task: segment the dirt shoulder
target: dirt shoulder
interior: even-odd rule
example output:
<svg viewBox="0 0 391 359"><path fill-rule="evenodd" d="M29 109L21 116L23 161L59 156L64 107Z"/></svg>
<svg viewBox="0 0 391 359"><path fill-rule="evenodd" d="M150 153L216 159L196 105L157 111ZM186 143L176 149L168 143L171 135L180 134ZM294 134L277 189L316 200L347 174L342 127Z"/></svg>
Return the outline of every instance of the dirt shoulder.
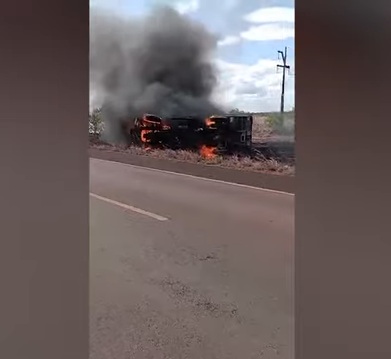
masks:
<svg viewBox="0 0 391 359"><path fill-rule="evenodd" d="M235 158L225 159L218 158L211 161L206 161L198 158L196 154L190 153L186 151L173 151L169 153L165 151L161 152L153 151L148 152L143 149L121 149L109 146L101 145L90 145L89 152L90 157L93 158L118 162L138 166L207 178L273 190L294 193L294 167L279 163L273 160L258 161L254 161L255 165L249 160Z"/></svg>

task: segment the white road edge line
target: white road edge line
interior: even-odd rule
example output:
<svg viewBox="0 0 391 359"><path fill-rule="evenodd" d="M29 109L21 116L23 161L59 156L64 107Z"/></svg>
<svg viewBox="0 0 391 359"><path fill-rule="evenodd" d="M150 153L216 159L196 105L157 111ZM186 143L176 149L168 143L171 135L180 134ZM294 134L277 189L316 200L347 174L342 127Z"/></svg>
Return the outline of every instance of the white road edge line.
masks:
<svg viewBox="0 0 391 359"><path fill-rule="evenodd" d="M154 213L143 210L139 208L122 203L96 194L89 192L90 196L92 197L100 200L120 207L146 216L150 217L159 221L166 221L169 219L167 218Z"/></svg>
<svg viewBox="0 0 391 359"><path fill-rule="evenodd" d="M91 159L98 161L107 162L112 162L123 165L131 167L136 168L147 170L154 172L157 172L169 174L185 177L218 183L228 185L239 187L256 190L272 193L293 196L296 194L288 192L275 190L259 187L231 182L204 177L193 175L165 170L158 169L130 164L117 161L113 161L100 159L91 157Z"/></svg>

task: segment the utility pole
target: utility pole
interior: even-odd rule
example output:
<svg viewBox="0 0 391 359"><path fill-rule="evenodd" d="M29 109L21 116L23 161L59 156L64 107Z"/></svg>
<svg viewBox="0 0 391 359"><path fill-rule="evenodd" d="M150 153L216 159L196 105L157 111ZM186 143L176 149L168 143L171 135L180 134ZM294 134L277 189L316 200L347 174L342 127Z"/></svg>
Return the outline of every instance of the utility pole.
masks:
<svg viewBox="0 0 391 359"><path fill-rule="evenodd" d="M280 64L277 65L277 68L282 68L283 70L282 84L281 99L281 106L280 108L281 116L283 116L284 110L284 106L285 86L285 82L286 70L290 70L290 66L286 64L287 56L287 47L285 47L285 51L278 51L278 54L281 55L283 63L282 65Z"/></svg>

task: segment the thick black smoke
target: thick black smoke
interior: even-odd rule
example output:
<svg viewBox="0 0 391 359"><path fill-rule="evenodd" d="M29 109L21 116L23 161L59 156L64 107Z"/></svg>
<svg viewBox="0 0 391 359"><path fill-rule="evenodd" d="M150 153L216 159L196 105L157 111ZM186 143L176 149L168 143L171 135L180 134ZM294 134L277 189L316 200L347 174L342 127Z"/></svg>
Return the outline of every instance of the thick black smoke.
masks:
<svg viewBox="0 0 391 359"><path fill-rule="evenodd" d="M163 117L188 115L205 116L222 111L210 100L216 81L216 73L213 64L213 58L218 40L202 26L168 7L160 7L143 19L127 19L114 15L95 11L91 13L90 27L90 76L91 88L95 96L96 105L102 106L107 139L113 141L120 140L120 121L124 118L131 118L144 113L152 113Z"/></svg>

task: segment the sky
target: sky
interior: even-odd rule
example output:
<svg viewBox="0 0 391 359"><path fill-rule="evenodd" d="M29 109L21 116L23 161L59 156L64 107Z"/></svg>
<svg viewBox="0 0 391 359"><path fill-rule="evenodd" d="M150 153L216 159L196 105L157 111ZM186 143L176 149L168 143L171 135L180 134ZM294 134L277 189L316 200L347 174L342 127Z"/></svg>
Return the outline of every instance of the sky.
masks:
<svg viewBox="0 0 391 359"><path fill-rule="evenodd" d="M165 4L173 7L182 13L202 23L211 32L217 35L219 40L215 61L218 69L218 85L215 91L214 100L229 107L252 112L259 112L278 111L280 107L281 92L282 70L277 68L277 64L281 64L282 60L278 55L278 50L283 51L287 46L287 63L291 68L286 76L285 99L285 109L290 110L294 105L294 35L294 0L90 0L90 7L97 7L117 12L124 16L132 17L146 15L156 4Z"/></svg>

